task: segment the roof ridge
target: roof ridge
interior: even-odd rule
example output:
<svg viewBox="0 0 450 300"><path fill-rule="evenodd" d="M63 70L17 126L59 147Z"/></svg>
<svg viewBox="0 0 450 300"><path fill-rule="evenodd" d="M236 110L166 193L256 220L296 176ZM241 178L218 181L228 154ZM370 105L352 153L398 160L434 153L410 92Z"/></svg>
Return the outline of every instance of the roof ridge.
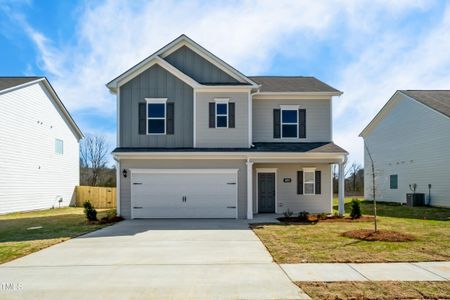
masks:
<svg viewBox="0 0 450 300"><path fill-rule="evenodd" d="M314 76L310 76L294 75L290 76L290 75L285 76L283 75L257 75L253 76L248 76L246 77L256 78L265 77L282 78L315 78Z"/></svg>

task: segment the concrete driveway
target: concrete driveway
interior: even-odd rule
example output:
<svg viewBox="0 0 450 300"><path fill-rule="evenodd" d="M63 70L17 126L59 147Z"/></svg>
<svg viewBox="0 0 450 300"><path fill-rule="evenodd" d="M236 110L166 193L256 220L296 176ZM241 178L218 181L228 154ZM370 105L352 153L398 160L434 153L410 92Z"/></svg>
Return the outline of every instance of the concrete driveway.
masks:
<svg viewBox="0 0 450 300"><path fill-rule="evenodd" d="M70 240L0 266L0 283L15 287L0 290L0 299L94 299L293 299L309 299L306 295L292 283L279 266L272 262L272 258L263 245L243 220L135 220L125 221L78 238Z"/></svg>

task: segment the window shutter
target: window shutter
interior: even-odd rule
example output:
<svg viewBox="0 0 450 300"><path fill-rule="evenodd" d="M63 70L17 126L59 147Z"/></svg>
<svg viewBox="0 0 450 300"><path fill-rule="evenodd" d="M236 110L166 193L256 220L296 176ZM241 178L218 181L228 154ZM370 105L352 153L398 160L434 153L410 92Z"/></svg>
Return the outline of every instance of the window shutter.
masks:
<svg viewBox="0 0 450 300"><path fill-rule="evenodd" d="M315 171L315 194L321 194L321 171Z"/></svg>
<svg viewBox="0 0 450 300"><path fill-rule="evenodd" d="M297 194L303 194L303 171L297 171Z"/></svg>
<svg viewBox="0 0 450 300"><path fill-rule="evenodd" d="M166 117L166 134L171 135L175 134L174 133L174 103L167 103L166 108L167 108Z"/></svg>
<svg viewBox="0 0 450 300"><path fill-rule="evenodd" d="M139 116L139 120L138 129L139 135L143 135L147 134L146 129L147 116L146 107L146 103L139 103L139 110L138 114Z"/></svg>
<svg viewBox="0 0 450 300"><path fill-rule="evenodd" d="M299 109L299 124L298 128L299 132L299 138L306 138L306 110L304 109Z"/></svg>
<svg viewBox="0 0 450 300"><path fill-rule="evenodd" d="M228 107L229 111L229 116L228 114L229 120L228 119L229 124L229 128L235 128L235 103L229 103Z"/></svg>
<svg viewBox="0 0 450 300"><path fill-rule="evenodd" d="M215 104L214 102L210 102L209 105L209 128L215 128Z"/></svg>
<svg viewBox="0 0 450 300"><path fill-rule="evenodd" d="M273 138L280 138L281 134L280 119L280 109L274 109L273 112Z"/></svg>

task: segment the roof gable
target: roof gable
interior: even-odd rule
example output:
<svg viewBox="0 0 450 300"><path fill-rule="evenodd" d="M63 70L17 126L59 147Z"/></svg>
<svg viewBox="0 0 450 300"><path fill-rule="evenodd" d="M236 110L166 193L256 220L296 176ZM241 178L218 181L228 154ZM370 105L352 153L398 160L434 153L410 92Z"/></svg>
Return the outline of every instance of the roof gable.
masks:
<svg viewBox="0 0 450 300"><path fill-rule="evenodd" d="M35 76L32 76L28 77L0 77L0 92L5 92L11 89L13 89L25 84L27 84L36 81L42 80L44 77Z"/></svg>

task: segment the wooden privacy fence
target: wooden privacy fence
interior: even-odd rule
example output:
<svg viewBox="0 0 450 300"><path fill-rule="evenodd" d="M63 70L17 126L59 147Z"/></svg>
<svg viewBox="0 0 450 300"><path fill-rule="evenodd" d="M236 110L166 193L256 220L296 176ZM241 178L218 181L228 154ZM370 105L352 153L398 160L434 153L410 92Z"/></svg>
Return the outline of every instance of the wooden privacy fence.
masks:
<svg viewBox="0 0 450 300"><path fill-rule="evenodd" d="M116 208L116 188L110 187L104 187L82 186L76 186L76 206L81 207L85 201L90 201L95 208Z"/></svg>

